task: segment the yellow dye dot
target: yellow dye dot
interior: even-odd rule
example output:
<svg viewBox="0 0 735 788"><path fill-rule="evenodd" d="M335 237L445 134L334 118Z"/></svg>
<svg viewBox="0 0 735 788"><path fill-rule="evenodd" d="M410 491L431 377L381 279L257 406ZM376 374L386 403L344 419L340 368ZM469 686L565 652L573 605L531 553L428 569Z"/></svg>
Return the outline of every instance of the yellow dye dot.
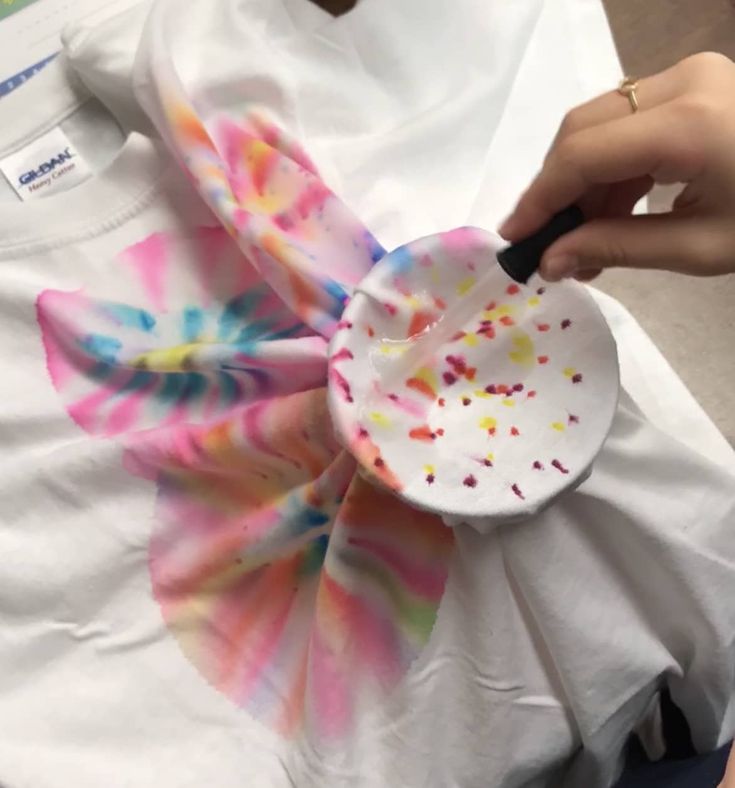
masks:
<svg viewBox="0 0 735 788"><path fill-rule="evenodd" d="M535 362L535 355L534 344L530 336L526 333L522 331L515 331L512 337L512 341L514 350L510 351L508 355L511 361L521 365L532 366Z"/></svg>
<svg viewBox="0 0 735 788"><path fill-rule="evenodd" d="M434 474L435 472L435 467L432 465L425 465L424 468L424 472L427 474Z"/></svg>
<svg viewBox="0 0 735 788"><path fill-rule="evenodd" d="M551 427L555 430L561 432L565 430L565 426L563 423L559 422L552 422Z"/></svg>
<svg viewBox="0 0 735 788"><path fill-rule="evenodd" d="M487 416L482 418L479 423L479 428L487 430L496 428L497 424L497 420L492 417Z"/></svg>
<svg viewBox="0 0 735 788"><path fill-rule="evenodd" d="M486 455L486 459L490 461L493 461L495 458L493 453L491 452Z"/></svg>
<svg viewBox="0 0 735 788"><path fill-rule="evenodd" d="M514 407L515 405L515 401L511 398L504 398L502 401L504 406L510 407Z"/></svg>
<svg viewBox="0 0 735 788"><path fill-rule="evenodd" d="M406 302L412 309L419 309L421 306L421 301L415 295L409 295L404 298Z"/></svg>
<svg viewBox="0 0 735 788"><path fill-rule="evenodd" d="M459 282L456 288L456 291L459 296L465 295L475 285L476 281L475 277L470 276L466 278Z"/></svg>
<svg viewBox="0 0 735 788"><path fill-rule="evenodd" d="M474 396L478 398L489 399L492 395L483 389L478 389L474 391Z"/></svg>
<svg viewBox="0 0 735 788"><path fill-rule="evenodd" d="M441 279L439 272L436 267L437 266L432 266L430 270L430 278L433 284L438 284Z"/></svg>
<svg viewBox="0 0 735 788"><path fill-rule="evenodd" d="M472 348L478 344L478 339L477 335L473 333L468 333L463 338L464 343Z"/></svg>
<svg viewBox="0 0 735 788"><path fill-rule="evenodd" d="M565 375L568 379L569 378L573 377L576 373L575 369L571 367L568 367L563 370L564 377Z"/></svg>
<svg viewBox="0 0 735 788"><path fill-rule="evenodd" d="M387 427L391 425L391 420L381 412L372 412L369 417L372 421L380 426Z"/></svg>
<svg viewBox="0 0 735 788"><path fill-rule="evenodd" d="M539 305L540 301L539 297L538 296L534 296L529 299L528 300L528 305L534 307Z"/></svg>

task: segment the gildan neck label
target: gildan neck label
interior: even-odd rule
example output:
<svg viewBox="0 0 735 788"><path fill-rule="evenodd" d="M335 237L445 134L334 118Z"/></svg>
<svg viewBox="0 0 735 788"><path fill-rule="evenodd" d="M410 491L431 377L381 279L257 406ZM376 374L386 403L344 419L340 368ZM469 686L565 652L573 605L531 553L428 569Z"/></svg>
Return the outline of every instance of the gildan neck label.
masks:
<svg viewBox="0 0 735 788"><path fill-rule="evenodd" d="M92 175L91 169L61 129L56 127L14 153L0 160L0 170L21 200L26 201L45 197L72 188Z"/></svg>

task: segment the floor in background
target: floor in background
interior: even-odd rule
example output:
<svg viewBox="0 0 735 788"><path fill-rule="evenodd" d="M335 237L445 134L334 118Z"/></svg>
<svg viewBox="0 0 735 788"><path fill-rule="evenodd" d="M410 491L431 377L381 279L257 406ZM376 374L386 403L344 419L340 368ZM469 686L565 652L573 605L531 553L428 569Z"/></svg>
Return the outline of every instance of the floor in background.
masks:
<svg viewBox="0 0 735 788"><path fill-rule="evenodd" d="M611 271L600 278L595 284L626 305L644 327L726 437L735 445L735 276L708 280L674 276L665 272ZM735 59L735 0L603 0L625 73L641 76L659 71L691 53L708 50L720 51ZM355 4L355 0L319 0L318 4L334 13L343 13ZM657 210L663 209L669 194L654 194L653 202Z"/></svg>

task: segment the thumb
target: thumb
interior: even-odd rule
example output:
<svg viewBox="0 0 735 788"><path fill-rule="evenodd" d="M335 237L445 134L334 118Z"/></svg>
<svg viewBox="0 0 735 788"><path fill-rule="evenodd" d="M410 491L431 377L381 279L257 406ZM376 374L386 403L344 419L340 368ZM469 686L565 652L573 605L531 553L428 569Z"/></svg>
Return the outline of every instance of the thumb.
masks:
<svg viewBox="0 0 735 788"><path fill-rule="evenodd" d="M691 274L706 275L725 272L729 266L728 261L735 253L735 232L728 230L720 223L693 216L683 217L671 213L592 220L557 240L544 254L540 268L540 275L548 281L556 281L576 274L581 271L618 267L635 268L656 268Z"/></svg>

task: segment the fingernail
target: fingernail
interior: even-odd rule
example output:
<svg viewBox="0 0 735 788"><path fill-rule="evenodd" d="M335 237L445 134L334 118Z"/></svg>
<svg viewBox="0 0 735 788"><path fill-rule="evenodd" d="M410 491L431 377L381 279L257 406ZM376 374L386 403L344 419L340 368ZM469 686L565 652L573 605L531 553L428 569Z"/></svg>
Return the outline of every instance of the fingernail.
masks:
<svg viewBox="0 0 735 788"><path fill-rule="evenodd" d="M572 276L576 271L578 267L578 262L573 256L565 255L555 256L543 261L540 270L541 276L548 281L553 282Z"/></svg>
<svg viewBox="0 0 735 788"><path fill-rule="evenodd" d="M514 214L511 214L505 218L498 227L498 234L505 237L509 230L511 230L513 225Z"/></svg>

